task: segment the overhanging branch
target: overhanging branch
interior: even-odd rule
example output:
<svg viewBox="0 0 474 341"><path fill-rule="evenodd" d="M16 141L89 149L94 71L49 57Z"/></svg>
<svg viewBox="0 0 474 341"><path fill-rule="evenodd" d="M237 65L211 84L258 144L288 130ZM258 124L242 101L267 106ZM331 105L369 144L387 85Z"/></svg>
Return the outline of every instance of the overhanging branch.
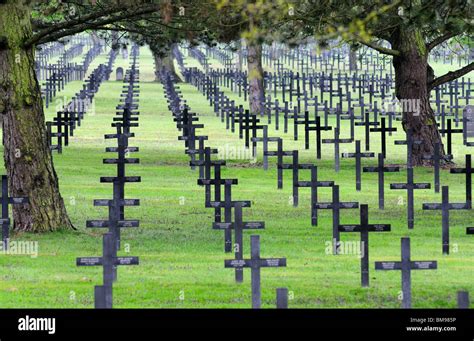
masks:
<svg viewBox="0 0 474 341"><path fill-rule="evenodd" d="M474 62L471 62L471 63L462 68L455 71L451 71L445 74L444 75L434 79L433 81L428 84L428 89L431 90L436 87L447 82L451 81L463 76L468 73L474 70Z"/></svg>
<svg viewBox="0 0 474 341"><path fill-rule="evenodd" d="M91 28L95 28L99 26L106 25L121 20L155 12L159 10L159 6L155 4L138 8L120 7L109 8L86 15L79 18L66 21L53 25L35 34L24 43L24 47L30 47L33 45L41 44L59 39L63 37L78 33Z"/></svg>
<svg viewBox="0 0 474 341"><path fill-rule="evenodd" d="M354 36L353 39L360 43L373 49L379 52L380 53L393 56L399 56L401 55L400 51L388 48L383 47L373 42L367 41L357 36Z"/></svg>
<svg viewBox="0 0 474 341"><path fill-rule="evenodd" d="M449 39L457 35L459 35L459 33L449 32L445 34L436 38L430 42L426 44L426 47L428 51L430 51L435 47Z"/></svg>

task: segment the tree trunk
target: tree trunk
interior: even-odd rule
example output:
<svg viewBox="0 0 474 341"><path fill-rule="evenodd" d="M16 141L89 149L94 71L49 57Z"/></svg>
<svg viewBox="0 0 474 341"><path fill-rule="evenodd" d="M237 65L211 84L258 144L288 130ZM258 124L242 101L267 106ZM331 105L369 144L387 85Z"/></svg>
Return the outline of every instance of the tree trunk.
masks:
<svg viewBox="0 0 474 341"><path fill-rule="evenodd" d="M243 67L243 53L242 48L243 50L242 41L239 39L236 44L237 44L238 48L237 53L237 63L236 67L238 71L242 71Z"/></svg>
<svg viewBox="0 0 474 341"><path fill-rule="evenodd" d="M262 45L257 43L247 43L247 62L249 85L249 104L251 113L258 114L263 112L263 103L265 95L263 79L262 54Z"/></svg>
<svg viewBox="0 0 474 341"><path fill-rule="evenodd" d="M357 71L357 50L351 47L349 53L349 70L352 71Z"/></svg>
<svg viewBox="0 0 474 341"><path fill-rule="evenodd" d="M62 198L60 194L57 176L53 166L52 157L46 137L45 122L40 89L34 70L34 47L26 49L22 47L23 40L31 35L30 14L28 7L17 1L13 0L0 4L0 40L5 42L0 48L0 112L4 115L3 132L4 160L7 171L11 196L18 197L25 196L29 198L29 205L13 205L14 229L24 231L40 232L72 227Z"/></svg>
<svg viewBox="0 0 474 341"><path fill-rule="evenodd" d="M156 77L155 80L159 82L159 73L164 69L169 72L170 72L173 78L176 82L180 82L181 80L177 73L176 72L173 59L172 48L170 50L165 53L167 54L163 56L160 52L153 49L152 50L155 66L155 73Z"/></svg>
<svg viewBox="0 0 474 341"><path fill-rule="evenodd" d="M395 93L400 103L400 109L403 113L402 122L405 131L411 128L413 132L413 141L419 140L422 144L413 144L412 155L412 161L414 166L421 165L432 165L432 161L423 160L423 155L433 155L435 143L439 142L442 145L442 140L436 124L435 116L429 102L429 92L427 86L427 82L432 76L432 70L428 64L427 59L428 55L422 35L421 31L415 29L405 30L401 29L392 42L393 47L401 52L401 56L392 58L395 72ZM442 146L439 154L445 156L444 149Z"/></svg>

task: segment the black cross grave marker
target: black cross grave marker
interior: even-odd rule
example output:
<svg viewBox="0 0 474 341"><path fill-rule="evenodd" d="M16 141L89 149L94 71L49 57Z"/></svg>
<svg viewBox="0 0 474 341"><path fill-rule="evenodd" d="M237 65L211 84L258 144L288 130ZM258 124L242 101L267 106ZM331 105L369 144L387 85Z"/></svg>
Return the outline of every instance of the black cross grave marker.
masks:
<svg viewBox="0 0 474 341"><path fill-rule="evenodd" d="M333 217L333 238L332 242L333 248L333 254L339 254L340 238L339 230L340 212L341 209L352 209L360 207L358 202L341 202L339 195L339 185L332 185L332 202L320 203L316 203L315 206L318 209L332 209Z"/></svg>
<svg viewBox="0 0 474 341"><path fill-rule="evenodd" d="M292 152L293 160L291 164L282 164L281 167L283 169L290 169L292 170L293 178L293 189L292 202L294 207L297 207L299 203L299 193L298 188L299 188L298 184L299 178L299 170L302 169L309 169L314 165L310 164L300 164L299 161L299 151L297 150L293 150Z"/></svg>
<svg viewBox="0 0 474 341"><path fill-rule="evenodd" d="M439 129L439 132L443 134L447 134L447 154L449 155L453 155L452 152L452 134L461 133L463 133L463 129L453 129L452 126L452 121L453 120L449 119L447 121L447 128L445 128Z"/></svg>
<svg viewBox="0 0 474 341"><path fill-rule="evenodd" d="M335 171L339 173L340 165L340 159L339 148L340 148L339 144L342 143L350 143L354 142L350 138L342 139L339 136L339 130L338 128L334 128L334 138L332 139L324 139L323 138L322 143L328 144L330 143L334 144L335 158Z"/></svg>
<svg viewBox="0 0 474 341"><path fill-rule="evenodd" d="M362 287L369 287L369 232L385 232L391 230L391 224L369 224L368 209L368 204L360 204L360 224L345 225L339 225L339 232L360 232L361 264L361 283Z"/></svg>
<svg viewBox="0 0 474 341"><path fill-rule="evenodd" d="M401 261L387 262L375 262L375 270L400 270L402 279L402 308L411 308L411 270L426 270L437 269L437 261L411 261L410 242L410 238L406 237L401 239Z"/></svg>
<svg viewBox="0 0 474 341"><path fill-rule="evenodd" d="M442 186L442 203L423 203L423 210L442 210L442 248L443 254L449 254L449 210L456 210L469 209L469 208L467 203L449 203L449 186Z"/></svg>
<svg viewBox="0 0 474 341"><path fill-rule="evenodd" d="M321 159L321 132L323 131L327 131L332 130L332 126L326 126L321 124L321 118L318 116L316 116L315 125L313 126L308 126L307 130L309 135L310 130L311 131L316 131L316 153L317 159Z"/></svg>
<svg viewBox="0 0 474 341"><path fill-rule="evenodd" d="M251 235L251 259L241 259L225 260L224 264L226 268L251 268L251 277L252 299L252 309L259 309L261 306L261 286L260 269L263 267L286 267L286 258L260 258L260 236L256 235Z"/></svg>
<svg viewBox="0 0 474 341"><path fill-rule="evenodd" d="M82 257L76 259L76 266L103 266L103 286L95 286L95 308L102 309L112 309L112 285L114 278L114 267L122 265L139 265L139 258L134 256L124 257L117 257L114 252L114 246L115 242L112 233L107 233L103 235L103 257Z"/></svg>
<svg viewBox="0 0 474 341"><path fill-rule="evenodd" d="M415 183L414 181L413 168L407 168L407 183L394 183L390 184L390 188L395 190L399 189L403 189L407 190L407 214L408 228L413 230L414 224L414 189L430 189L431 187L430 183Z"/></svg>
<svg viewBox="0 0 474 341"><path fill-rule="evenodd" d="M342 153L342 157L345 158L355 158L355 163L356 163L355 167L356 175L356 190L359 191L361 190L361 158L369 158L374 157L374 153L370 152L364 152L366 153L361 152L360 144L360 140L357 140L355 145L355 152L353 153Z"/></svg>
<svg viewBox="0 0 474 341"><path fill-rule="evenodd" d="M263 136L261 137L252 137L252 142L262 142L263 148L263 168L264 170L268 170L268 153L267 155L268 149L268 143L271 142L277 142L281 138L277 137L268 137L268 126L264 125L262 129L263 129ZM254 149L254 153L255 155L255 151Z"/></svg>
<svg viewBox="0 0 474 341"><path fill-rule="evenodd" d="M8 251L9 243L9 229L10 225L9 210L9 205L26 204L29 202L27 197L9 197L8 183L8 179L6 175L2 175L2 195L1 199L2 209L2 216L0 220L2 227L2 235L3 249Z"/></svg>
<svg viewBox="0 0 474 341"><path fill-rule="evenodd" d="M440 163L441 159L448 160L452 159L452 155L446 155L442 157L441 156L441 145L438 141L434 144L434 148L433 155L424 155L423 158L425 160L429 160L433 161L434 173L434 185L435 193L439 193L440 189Z"/></svg>
<svg viewBox="0 0 474 341"><path fill-rule="evenodd" d="M249 207L249 203L244 201L245 202L234 202L234 211L235 219L234 223L230 222L222 223L213 223L213 229L223 229L227 231L234 230L234 237L235 241L233 247L235 255L235 259L239 260L243 260L243 229L265 229L265 223L260 221L252 222L243 222L242 211L242 207ZM243 282L243 268L235 268L235 278L236 282Z"/></svg>
<svg viewBox="0 0 474 341"><path fill-rule="evenodd" d="M363 172L374 172L378 173L378 181L379 205L379 209L383 210L384 208L384 173L387 172L398 172L400 171L400 167L396 166L384 166L384 159L383 154L379 153L378 156L378 166L376 167L363 167Z"/></svg>
<svg viewBox="0 0 474 341"><path fill-rule="evenodd" d="M389 132L393 132L397 131L397 128L392 128L388 127L387 129L385 119L386 118L381 118L381 127L371 128L370 127L370 132L380 132L381 136L381 148L382 154L385 159L386 156L386 133Z"/></svg>
<svg viewBox="0 0 474 341"><path fill-rule="evenodd" d="M282 190L283 186L283 157L286 156L293 156L293 151L283 151L283 139L280 138L277 142L277 151L270 151L266 152L267 156L276 156L277 158L277 188Z"/></svg>
<svg viewBox="0 0 474 341"><path fill-rule="evenodd" d="M365 128L365 150L368 151L370 150L370 126L375 126L375 127L379 125L379 123L375 121L373 122L370 121L370 113L368 112L365 113L365 118L363 122L356 122L355 125L358 126L364 126Z"/></svg>
<svg viewBox="0 0 474 341"><path fill-rule="evenodd" d="M317 212L316 204L318 199L317 191L318 187L330 187L334 186L334 181L318 181L317 168L315 165L311 165L310 169L311 171L311 181L297 181L297 187L307 187L311 188L311 222L312 226L317 226L317 217L318 219Z"/></svg>
<svg viewBox="0 0 474 341"><path fill-rule="evenodd" d="M255 138L257 137L257 130L259 129L263 129L264 125L257 125L260 121L255 114L249 114L247 109L246 111L245 118L240 123L240 128L244 130L245 130L245 145L248 149L250 145L250 130L252 133L252 137ZM252 146L252 150L253 156L254 156L256 145L256 141L253 141Z"/></svg>

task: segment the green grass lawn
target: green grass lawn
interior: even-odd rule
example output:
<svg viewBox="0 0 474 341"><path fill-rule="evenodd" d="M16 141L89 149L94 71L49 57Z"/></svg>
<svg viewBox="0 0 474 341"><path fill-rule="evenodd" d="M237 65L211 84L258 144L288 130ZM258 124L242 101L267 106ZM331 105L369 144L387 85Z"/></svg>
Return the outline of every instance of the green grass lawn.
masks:
<svg viewBox="0 0 474 341"><path fill-rule="evenodd" d="M332 211L320 210L318 227L311 227L309 189L300 189L300 207L291 206L291 172L285 172L284 189L277 190L275 160L271 159L269 171L262 170L261 145L257 162L220 155L229 161L222 177L239 179L239 185L233 188L233 200L252 200L252 208L244 209L244 221L265 220L266 230L244 232L244 254L249 257L250 234L261 234L261 257L287 257L287 268L262 269L262 290L263 308L274 307L276 287L288 287L291 294L289 306L296 308L400 308L400 271L374 271L374 260L400 260L400 237L411 236L412 260L437 260L439 269L431 271L413 271L412 276L412 305L417 308L455 308L457 290L474 290L474 238L465 234L465 228L472 224L473 212L451 211L451 255L443 256L441 252L441 212L421 211L422 202L441 202L441 196L432 190L416 190L415 230L408 231L406 221L406 191L388 190L391 182L405 182L406 172L386 174L386 209L379 212L377 204L377 175L364 173L361 193L355 191L354 161L342 159L340 173L334 173L332 145L323 145L323 160L316 161L320 180L335 180L340 186L342 200L369 204L371 223L392 223L392 232L370 234L370 288L360 288L360 259L355 255L333 255L325 251L332 236ZM196 185L198 172L190 170L183 143L177 140L179 133L166 106L162 86L154 82L152 59L150 52L142 48L141 60L140 127L134 129L136 136L129 145L139 147L140 165L127 165L127 174L142 176L142 182L126 184L126 198L140 198L141 207L126 208L126 219L140 219L140 228L123 231L121 255L140 256L140 266L120 267L114 290L114 308L250 308L250 272L245 269L244 284L235 284L233 270L224 268L224 260L234 256L223 252L223 232L212 230L213 211L204 207L204 189ZM103 229L85 229L86 219L106 219L107 209L93 206L93 199L111 198L112 185L99 183L99 177L114 174L115 166L102 164L102 159L114 155L103 150L113 142L104 140L103 135L115 131L110 125L123 83L114 81L114 74L110 81L103 83L96 97L93 112L87 115L62 155L54 155L55 166L59 176L61 191L71 218L77 229L45 234L12 234L13 240L38 241L39 257L0 255L0 306L11 308L93 308L93 289L103 281L100 267L75 267L75 257L101 255ZM200 122L206 126L199 133L209 135L209 145L220 150L244 152L244 142L225 128L199 92L191 85L180 84L183 95L193 110L200 114ZM269 136L283 136L285 150L300 149L301 162L315 162L315 148L312 140L310 150L304 150L304 140L293 141L291 128L288 134L274 130L273 123L269 128ZM443 171L441 177L443 186L449 184L451 202L464 201L464 177ZM389 153L386 164L404 163L405 147L392 145L395 139L404 139L401 128L388 141ZM433 169L416 168L415 174L416 182L433 182ZM460 166L464 154L470 151L462 146L461 137L456 135L454 153ZM358 210L342 210L341 223L358 223ZM81 82L71 82L59 96L68 98L78 91ZM372 151L380 152L379 135L372 135ZM341 241L357 241L360 235L347 233L341 236ZM331 189L319 190L322 201L330 201ZM90 70L106 60L105 53L93 61ZM114 66L128 67L128 62L119 55ZM363 139L363 128L356 128L356 138ZM47 111L47 118L51 118L55 110L53 104ZM363 160L363 165L375 165L377 160ZM354 147L341 146L341 152L352 151ZM309 178L309 172L301 171L301 179ZM347 122L343 121L343 132L348 132Z"/></svg>

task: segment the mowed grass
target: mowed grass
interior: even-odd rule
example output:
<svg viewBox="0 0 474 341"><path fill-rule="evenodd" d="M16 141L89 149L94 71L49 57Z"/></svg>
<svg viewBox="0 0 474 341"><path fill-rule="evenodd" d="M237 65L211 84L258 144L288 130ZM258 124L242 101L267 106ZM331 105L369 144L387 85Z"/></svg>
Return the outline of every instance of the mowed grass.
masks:
<svg viewBox="0 0 474 341"><path fill-rule="evenodd" d="M412 272L413 306L417 308L455 308L457 290L474 290L474 237L465 234L465 227L472 225L473 211L451 211L451 255L443 256L441 252L441 212L420 210L422 202L441 202L441 196L432 190L415 191L415 230L408 230L406 222L406 191L389 190L389 183L406 181L406 172L386 174L385 211L378 210L377 175L363 172L362 192L355 192L354 160L342 159L340 173L334 173L333 145L323 145L323 160L315 160L314 136L309 150L304 150L304 138L293 142L291 121L288 135L275 130L272 122L268 135L285 137L284 150L300 149L301 163L316 162L320 180L334 180L340 187L341 200L370 204L370 223L391 223L392 232L370 234L370 288L360 288L360 259L354 254L332 255L328 248L332 235L332 212L320 209L318 227L311 226L309 189L300 189L300 205L295 209L291 203L291 172L285 171L284 188L277 191L275 159L271 159L269 171L263 171L260 144L257 162L234 156L245 153L244 142L226 128L214 114L203 96L191 85L179 84L182 94L205 127L198 133L210 136L208 145L223 151L219 156L228 160L222 177L239 179L239 185L233 187L233 200L252 200L252 208L244 208L244 221L265 221L265 230L244 232L244 254L249 257L250 234L261 234L261 257L287 257L287 268L262 268L262 289L263 307L270 308L275 306L275 287L288 287L291 293L290 308L400 308L400 271L374 271L374 260L400 260L400 237L411 237L412 260L438 260L438 270ZM204 208L204 189L197 185L198 172L190 169L188 156L184 154L184 144L177 140L179 133L167 108L161 84L154 82L151 53L142 48L141 60L140 127L134 129L136 137L130 140L130 145L139 147L140 165L127 165L127 175L140 175L143 182L126 184L126 198L140 198L142 206L126 208L126 219L140 219L140 228L123 230L121 255L140 256L140 266L120 267L114 289L114 308L249 308L251 303L250 272L246 269L244 283L235 284L233 270L224 268L224 259L234 258L232 254L225 254L223 232L211 229L213 210ZM93 206L93 199L111 198L112 185L99 183L99 176L114 175L115 166L103 164L101 159L115 155L103 152L105 147L113 145L112 141L105 142L103 135L115 131L110 127L123 83L112 80L102 84L91 113L87 115L62 155L53 155L61 190L71 218L77 229L41 234L12 234L13 240L39 242L38 258L15 255L0 255L0 301L3 308L93 308L93 287L102 283L101 267L75 267L76 257L101 255L103 229L85 229L86 219L106 219L107 209ZM450 185L450 202L464 202L464 178L444 170L441 177L443 185ZM400 129L388 139L389 153L386 164L402 164L405 157L405 146L393 146L393 140L405 138ZM433 169L416 168L416 182L433 182ZM358 210L342 210L340 223L359 223ZM462 157L469 150L462 147L461 138L456 135L454 153L460 166L464 164ZM81 82L73 82L60 95L68 98L78 90ZM380 152L379 134L371 137L372 151ZM359 234L346 233L341 235L341 241L358 241ZM331 200L331 189L319 190L322 202ZM127 67L128 62L119 56L114 67ZM356 128L356 138L363 140L363 128ZM376 159L365 160L362 165L376 165ZM347 122L343 121L343 138L348 134ZM46 118L51 119L55 109L48 108ZM341 146L341 152L354 150L352 146ZM308 171L301 171L301 179L309 179ZM93 63L106 61L105 53Z"/></svg>

